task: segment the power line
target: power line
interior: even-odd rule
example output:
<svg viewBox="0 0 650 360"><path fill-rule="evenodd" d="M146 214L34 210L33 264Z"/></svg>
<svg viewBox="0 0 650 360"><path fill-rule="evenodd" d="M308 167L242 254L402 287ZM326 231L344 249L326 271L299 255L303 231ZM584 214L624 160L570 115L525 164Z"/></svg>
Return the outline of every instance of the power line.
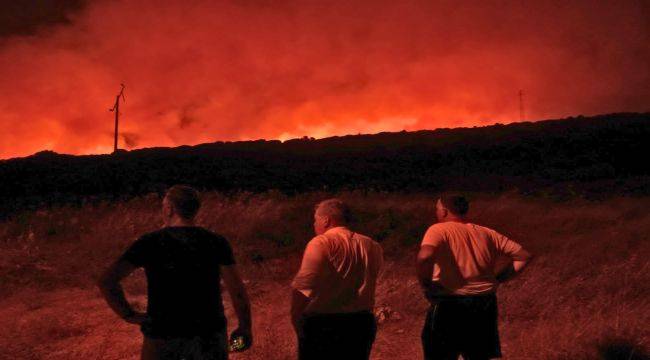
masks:
<svg viewBox="0 0 650 360"><path fill-rule="evenodd" d="M524 98L523 90L519 90L519 113L520 121L524 121L525 117L524 108L524 101L523 96Z"/></svg>
<svg viewBox="0 0 650 360"><path fill-rule="evenodd" d="M121 89L116 98L113 108L108 110L115 113L115 119L114 142L114 153L116 153L118 149L118 139L119 117L120 113L119 110L120 98L122 98L122 101L125 102L124 90L125 86L124 84L121 84Z"/></svg>

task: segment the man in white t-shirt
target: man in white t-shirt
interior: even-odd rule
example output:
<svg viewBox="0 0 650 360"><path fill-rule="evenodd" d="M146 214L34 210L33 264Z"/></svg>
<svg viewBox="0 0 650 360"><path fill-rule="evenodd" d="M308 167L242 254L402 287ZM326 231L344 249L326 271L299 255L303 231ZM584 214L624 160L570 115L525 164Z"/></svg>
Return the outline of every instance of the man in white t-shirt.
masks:
<svg viewBox="0 0 650 360"><path fill-rule="evenodd" d="M430 227L425 233L417 259L418 280L423 288L425 295L431 304L422 333L424 356L426 360L441 359L457 359L460 354L465 360L488 359L501 356L497 322L497 313L496 290L499 283L509 280L526 266L532 256L521 245L494 230L468 222L466 216L469 209L469 202L461 195L444 195L436 202L436 214L438 222ZM504 270L497 269L499 257L507 257L512 260Z"/></svg>
<svg viewBox="0 0 650 360"><path fill-rule="evenodd" d="M333 359L368 360L376 333L376 325L373 313L377 277L383 262L383 252L381 246L370 238L347 228L348 207L339 199L329 199L318 204L314 216L314 228L316 235L307 245L299 271L292 283L292 297L291 316L299 341L299 360Z"/></svg>

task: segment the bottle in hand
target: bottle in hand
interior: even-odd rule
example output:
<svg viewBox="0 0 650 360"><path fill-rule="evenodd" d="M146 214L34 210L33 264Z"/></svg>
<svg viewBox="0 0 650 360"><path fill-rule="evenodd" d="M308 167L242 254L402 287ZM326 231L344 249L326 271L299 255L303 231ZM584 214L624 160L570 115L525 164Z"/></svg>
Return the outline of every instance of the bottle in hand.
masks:
<svg viewBox="0 0 650 360"><path fill-rule="evenodd" d="M230 352L241 352L247 349L249 346L244 336L231 336L228 346L229 353Z"/></svg>

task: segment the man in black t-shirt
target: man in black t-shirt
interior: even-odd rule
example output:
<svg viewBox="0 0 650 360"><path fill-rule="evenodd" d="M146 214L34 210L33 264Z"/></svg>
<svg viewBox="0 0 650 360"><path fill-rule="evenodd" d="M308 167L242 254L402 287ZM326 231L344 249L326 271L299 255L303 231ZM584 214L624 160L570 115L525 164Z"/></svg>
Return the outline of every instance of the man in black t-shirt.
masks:
<svg viewBox="0 0 650 360"><path fill-rule="evenodd" d="M130 247L102 276L99 285L110 307L127 322L140 325L144 336L142 359L227 359L227 347L226 324L220 287L221 277L230 295L240 324L230 337L242 337L247 347L252 343L250 304L244 287L236 268L232 250L226 238L194 225L194 218L200 206L200 202L197 192L189 187L176 185L168 191L163 202L163 216L165 225L162 229L144 235L134 242ZM147 313L140 313L133 310L126 299L120 281L139 267L144 268L147 280L148 300Z"/></svg>

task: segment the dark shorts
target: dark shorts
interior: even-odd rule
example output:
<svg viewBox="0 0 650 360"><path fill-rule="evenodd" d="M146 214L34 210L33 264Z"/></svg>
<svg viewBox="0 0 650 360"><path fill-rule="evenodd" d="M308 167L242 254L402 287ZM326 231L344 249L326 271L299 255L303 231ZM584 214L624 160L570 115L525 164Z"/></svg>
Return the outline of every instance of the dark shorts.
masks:
<svg viewBox="0 0 650 360"><path fill-rule="evenodd" d="M489 359L501 356L497 319L497 305L496 296L492 294L479 296L453 296L441 298L428 310L424 327L422 333L422 341L425 360L444 359L457 359L460 354L465 359Z"/></svg>
<svg viewBox="0 0 650 360"><path fill-rule="evenodd" d="M303 318L302 329L303 334L299 339L299 360L335 359L368 360L376 333L376 324L374 316L371 312L356 312L358 313L308 315Z"/></svg>
<svg viewBox="0 0 650 360"><path fill-rule="evenodd" d="M228 359L227 344L227 336L225 331L208 335L204 335L189 337L149 338L145 335L142 349L141 360L224 360Z"/></svg>

